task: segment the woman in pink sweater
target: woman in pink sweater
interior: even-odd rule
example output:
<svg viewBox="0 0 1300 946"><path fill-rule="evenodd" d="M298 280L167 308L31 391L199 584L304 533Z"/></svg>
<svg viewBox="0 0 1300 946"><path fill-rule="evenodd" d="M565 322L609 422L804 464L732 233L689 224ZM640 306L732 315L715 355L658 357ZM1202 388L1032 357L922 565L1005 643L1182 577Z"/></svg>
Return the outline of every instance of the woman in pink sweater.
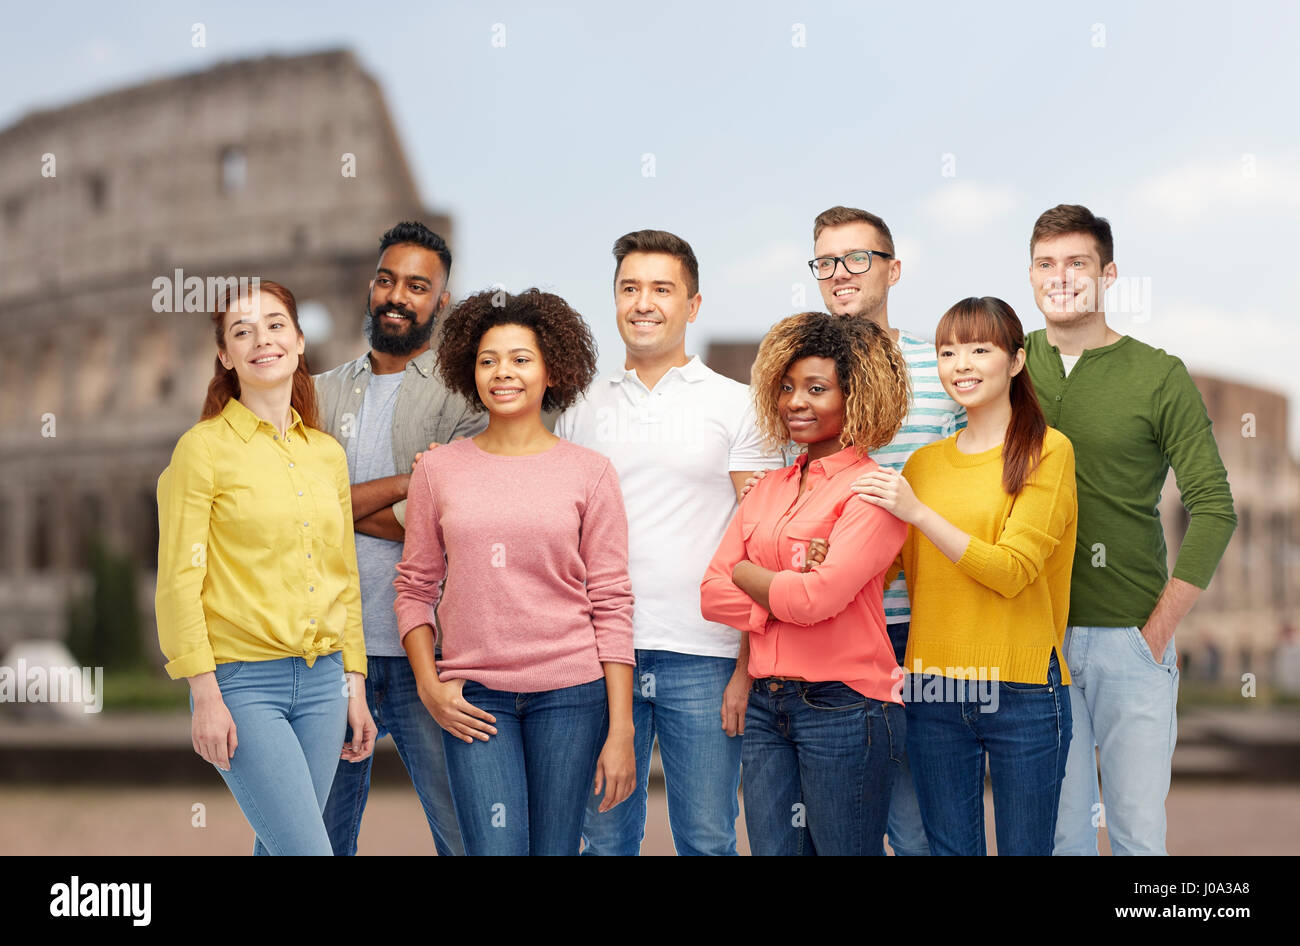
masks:
<svg viewBox="0 0 1300 946"><path fill-rule="evenodd" d="M488 291L467 298L446 318L439 353L442 376L450 388L490 414L489 427L474 438L445 445L421 457L409 486L404 554L395 583L398 624L423 703L442 728L453 799L467 854L577 854L588 793L604 794L603 811L628 798L635 783L632 713L632 593L627 568L627 523L616 473L606 457L552 435L541 422L541 410L563 410L588 386L596 370L595 344L582 318L557 296L530 289L516 296ZM442 654L435 664L434 627L440 627Z"/></svg>

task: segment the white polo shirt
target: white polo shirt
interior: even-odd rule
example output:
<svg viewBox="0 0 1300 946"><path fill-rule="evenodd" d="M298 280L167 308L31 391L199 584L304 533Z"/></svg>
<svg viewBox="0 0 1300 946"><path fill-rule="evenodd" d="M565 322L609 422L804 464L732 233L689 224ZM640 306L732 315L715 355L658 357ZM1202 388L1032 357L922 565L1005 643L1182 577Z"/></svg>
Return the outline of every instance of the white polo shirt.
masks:
<svg viewBox="0 0 1300 946"><path fill-rule="evenodd" d="M700 612L700 581L738 505L729 472L783 467L781 454L764 448L758 432L748 388L709 369L696 355L684 366L671 368L651 391L632 369L594 381L584 398L560 416L555 434L608 456L618 473L629 523L629 570L634 596L634 647L714 657L737 657L740 633L730 627L704 620Z"/></svg>

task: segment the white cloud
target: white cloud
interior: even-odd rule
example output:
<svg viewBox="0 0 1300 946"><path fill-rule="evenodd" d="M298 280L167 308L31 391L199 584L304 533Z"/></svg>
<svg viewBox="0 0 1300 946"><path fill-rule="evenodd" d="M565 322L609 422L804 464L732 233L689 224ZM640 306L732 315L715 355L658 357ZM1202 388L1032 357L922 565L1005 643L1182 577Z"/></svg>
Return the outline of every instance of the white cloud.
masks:
<svg viewBox="0 0 1300 946"><path fill-rule="evenodd" d="M1267 210L1290 212L1300 209L1300 168L1295 158L1244 153L1238 157L1216 162L1193 162L1155 175L1137 185L1135 196L1141 205L1183 222L1214 213Z"/></svg>
<svg viewBox="0 0 1300 946"><path fill-rule="evenodd" d="M1018 203L1018 196L1014 190L1005 186L955 179L946 183L923 200L921 206L924 213L945 229L966 232L987 228L995 221L1007 215Z"/></svg>

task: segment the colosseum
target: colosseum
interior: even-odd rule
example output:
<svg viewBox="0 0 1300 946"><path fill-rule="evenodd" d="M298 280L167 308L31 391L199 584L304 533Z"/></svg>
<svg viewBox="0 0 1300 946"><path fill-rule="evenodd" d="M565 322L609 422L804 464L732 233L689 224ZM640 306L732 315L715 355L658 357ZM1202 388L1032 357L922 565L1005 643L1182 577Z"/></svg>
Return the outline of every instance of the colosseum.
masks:
<svg viewBox="0 0 1300 946"><path fill-rule="evenodd" d="M450 238L450 220L424 208L379 86L348 51L238 61L113 92L53 110L33 112L0 133L0 571L0 654L15 640L63 638L68 597L85 587L89 544L96 535L137 562L145 633L151 633L157 530L155 484L180 433L196 421L214 361L210 322L204 312L171 311L159 289L184 280L255 275L279 281L297 293L313 369L326 369L364 350L362 311L381 233L398 220L417 217Z"/></svg>

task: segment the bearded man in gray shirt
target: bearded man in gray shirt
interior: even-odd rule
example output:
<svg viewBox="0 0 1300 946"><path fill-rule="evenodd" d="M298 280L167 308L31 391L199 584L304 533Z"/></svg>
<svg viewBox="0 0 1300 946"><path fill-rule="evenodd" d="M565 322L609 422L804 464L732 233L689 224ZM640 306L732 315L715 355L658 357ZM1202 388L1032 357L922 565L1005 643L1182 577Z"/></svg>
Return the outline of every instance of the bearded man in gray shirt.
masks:
<svg viewBox="0 0 1300 946"><path fill-rule="evenodd" d="M451 255L443 238L417 222L402 222L383 234L376 274L370 281L365 324L371 351L315 378L323 426L345 447L348 461L368 667L366 695L380 738L390 733L425 811L439 856L464 854L445 766L440 728L418 697L416 682L400 640L393 608L395 567L402 557L407 486L415 455L433 442L443 443L481 431L487 415L474 413L466 401L443 386L430 342L438 314L447 304ZM336 855L355 855L361 819L368 795L372 757L358 763L340 760L323 817Z"/></svg>

